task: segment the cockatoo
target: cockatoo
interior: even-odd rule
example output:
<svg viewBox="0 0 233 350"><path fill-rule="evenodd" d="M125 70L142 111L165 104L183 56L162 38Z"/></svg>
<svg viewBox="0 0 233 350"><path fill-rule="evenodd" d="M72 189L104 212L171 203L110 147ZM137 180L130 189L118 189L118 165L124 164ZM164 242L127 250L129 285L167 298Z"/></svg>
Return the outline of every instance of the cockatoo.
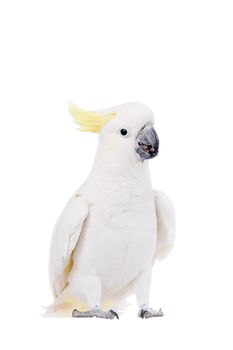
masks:
<svg viewBox="0 0 233 350"><path fill-rule="evenodd" d="M56 225L52 237L49 268L51 285L54 296L52 310L58 313L65 309L74 317L97 317L109 319L118 318L118 313L126 299L130 295L135 294L139 309L138 316L144 318L163 316L162 309L156 310L149 307L149 295L151 280L151 273L154 262L158 259L166 257L173 245L175 234L175 218L173 206L169 198L161 191L153 191L148 166L148 160L157 156L159 149L159 139L153 126L154 120L152 111L142 103L130 103L95 112L85 111L70 103L69 110L75 121L80 126L79 131L99 133L99 143L92 170L84 183L69 200Z"/></svg>

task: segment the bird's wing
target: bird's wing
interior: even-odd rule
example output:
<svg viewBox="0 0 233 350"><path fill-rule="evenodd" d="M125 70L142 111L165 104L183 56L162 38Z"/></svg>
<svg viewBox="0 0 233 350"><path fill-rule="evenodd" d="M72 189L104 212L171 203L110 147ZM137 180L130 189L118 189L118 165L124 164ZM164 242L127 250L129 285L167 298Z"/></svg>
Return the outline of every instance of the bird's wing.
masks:
<svg viewBox="0 0 233 350"><path fill-rule="evenodd" d="M68 202L59 219L54 229L51 243L50 254L49 268L50 278L51 287L55 297L56 297L63 291L67 284L67 279L73 263L72 258L73 253L83 228L84 221L85 221L88 215L89 207L88 203L83 199L81 195L74 194Z"/></svg>
<svg viewBox="0 0 233 350"><path fill-rule="evenodd" d="M172 249L175 237L175 214L173 205L171 201L163 192L159 191L154 191L154 196L155 206L157 221L157 240L156 249L155 253L154 260L158 259L160 260L167 257L171 250Z"/></svg>

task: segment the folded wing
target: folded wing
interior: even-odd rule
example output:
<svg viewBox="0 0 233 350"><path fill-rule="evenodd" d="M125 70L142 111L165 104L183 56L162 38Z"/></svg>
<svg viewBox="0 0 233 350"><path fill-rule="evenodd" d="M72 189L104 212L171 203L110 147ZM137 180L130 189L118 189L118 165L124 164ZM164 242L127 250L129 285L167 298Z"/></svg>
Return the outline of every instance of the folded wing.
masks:
<svg viewBox="0 0 233 350"><path fill-rule="evenodd" d="M173 246L175 237L175 214L173 205L170 199L163 192L159 191L153 191L154 193L155 206L157 221L157 240L156 249L155 253L154 260L158 259L160 260L167 257L171 250Z"/></svg>
<svg viewBox="0 0 233 350"><path fill-rule="evenodd" d="M83 226L86 219L88 215L88 203L79 195L74 195L69 201L66 206L61 215L54 229L51 245L50 252L49 270L51 287L55 298L63 291L67 284L67 279L70 271L72 267L72 255L82 232Z"/></svg>

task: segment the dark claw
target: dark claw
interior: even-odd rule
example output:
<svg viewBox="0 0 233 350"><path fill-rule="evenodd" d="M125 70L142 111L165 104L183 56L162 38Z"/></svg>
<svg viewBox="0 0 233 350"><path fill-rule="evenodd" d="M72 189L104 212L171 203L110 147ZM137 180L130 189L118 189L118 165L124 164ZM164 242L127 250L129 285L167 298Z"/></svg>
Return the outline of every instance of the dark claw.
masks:
<svg viewBox="0 0 233 350"><path fill-rule="evenodd" d="M145 310L141 310L140 318L141 317L143 319L147 311Z"/></svg>
<svg viewBox="0 0 233 350"><path fill-rule="evenodd" d="M75 314L79 312L77 309L74 309L72 313L72 317L76 317L76 315Z"/></svg>
<svg viewBox="0 0 233 350"><path fill-rule="evenodd" d="M119 318L118 314L114 311L113 310L109 310L114 316L114 318L115 316L118 320Z"/></svg>

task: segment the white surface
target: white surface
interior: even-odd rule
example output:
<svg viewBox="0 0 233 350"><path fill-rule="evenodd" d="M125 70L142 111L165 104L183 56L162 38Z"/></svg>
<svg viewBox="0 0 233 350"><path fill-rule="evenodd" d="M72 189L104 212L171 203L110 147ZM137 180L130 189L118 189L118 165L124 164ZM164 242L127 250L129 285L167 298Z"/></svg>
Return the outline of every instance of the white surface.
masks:
<svg viewBox="0 0 233 350"><path fill-rule="evenodd" d="M213 348L232 349L232 265L232 228L232 127L233 107L232 102L233 60L232 37L232 1L68 1L1 1L0 10L1 62L0 66L1 166L1 255L1 340L3 349L23 348L30 349L76 347L83 348L156 347L160 349L182 349ZM160 155L151 164L153 186L166 192L174 201L177 217L177 237L174 251L166 260L155 266L151 302L151 306L163 308L165 315L163 319L141 320L136 318L135 303L119 321L58 319L42 319L37 316L41 313L40 305L47 305L51 300L47 268L50 239L54 225L69 196L77 189L89 172L93 159L97 141L96 135L78 133L66 111L69 98L82 108L99 109L134 100L145 102L156 114L156 128L161 142Z"/></svg>

